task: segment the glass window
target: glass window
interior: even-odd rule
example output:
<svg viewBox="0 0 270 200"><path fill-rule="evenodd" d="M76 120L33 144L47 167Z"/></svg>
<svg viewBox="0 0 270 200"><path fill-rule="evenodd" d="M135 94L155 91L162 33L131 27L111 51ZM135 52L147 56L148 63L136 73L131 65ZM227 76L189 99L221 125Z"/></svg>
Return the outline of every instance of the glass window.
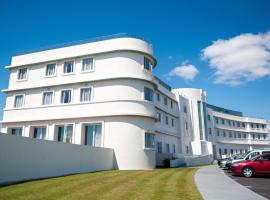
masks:
<svg viewBox="0 0 270 200"><path fill-rule="evenodd" d="M246 140L247 135L246 137L246 132L245 134L244 132L243 136Z"/></svg>
<svg viewBox="0 0 270 200"><path fill-rule="evenodd" d="M253 122L252 124L251 122L251 128L255 127L254 126Z"/></svg>
<svg viewBox="0 0 270 200"><path fill-rule="evenodd" d="M258 134L258 140L262 139L261 138L260 134Z"/></svg>
<svg viewBox="0 0 270 200"><path fill-rule="evenodd" d="M93 58L86 58L88 59L83 59L82 64L82 71L89 71L93 70Z"/></svg>
<svg viewBox="0 0 270 200"><path fill-rule="evenodd" d="M154 93L153 90L147 87L144 87L144 99L150 101L154 102L153 101L153 97Z"/></svg>
<svg viewBox="0 0 270 200"><path fill-rule="evenodd" d="M228 152L226 148L224 149L224 153L226 156Z"/></svg>
<svg viewBox="0 0 270 200"><path fill-rule="evenodd" d="M18 136L22 136L22 128L12 128L11 130L11 134L14 135Z"/></svg>
<svg viewBox="0 0 270 200"><path fill-rule="evenodd" d="M170 153L170 145L168 144L166 144L166 152L169 153Z"/></svg>
<svg viewBox="0 0 270 200"><path fill-rule="evenodd" d="M270 155L264 155L262 156L264 161L270 161Z"/></svg>
<svg viewBox="0 0 270 200"><path fill-rule="evenodd" d="M219 150L219 155L222 155L222 151L220 147Z"/></svg>
<svg viewBox="0 0 270 200"><path fill-rule="evenodd" d="M255 157L259 155L261 153L257 152L253 152L249 154L246 158L246 160L250 160Z"/></svg>
<svg viewBox="0 0 270 200"><path fill-rule="evenodd" d="M160 94L159 93L155 94L157 95L157 101L160 101Z"/></svg>
<svg viewBox="0 0 270 200"><path fill-rule="evenodd" d="M188 122L185 122L185 129L188 130Z"/></svg>
<svg viewBox="0 0 270 200"><path fill-rule="evenodd" d="M231 126L231 121L229 119L228 122L229 126Z"/></svg>
<svg viewBox="0 0 270 200"><path fill-rule="evenodd" d="M19 69L18 74L18 80L25 80L27 77L27 70L28 72L27 68L21 68L23 69Z"/></svg>
<svg viewBox="0 0 270 200"><path fill-rule="evenodd" d="M164 97L164 105L168 106L166 105L168 105L168 101L167 97Z"/></svg>
<svg viewBox="0 0 270 200"><path fill-rule="evenodd" d="M91 100L91 88L81 88L80 93L80 101L83 102L87 102Z"/></svg>
<svg viewBox="0 0 270 200"><path fill-rule="evenodd" d="M74 61L66 61L68 62L64 62L64 72L65 74L69 73L73 73L74 71Z"/></svg>
<svg viewBox="0 0 270 200"><path fill-rule="evenodd" d="M225 124L225 120L223 118L222 120L222 124L224 125Z"/></svg>
<svg viewBox="0 0 270 200"><path fill-rule="evenodd" d="M226 133L227 132L223 131L223 137L226 137Z"/></svg>
<svg viewBox="0 0 270 200"><path fill-rule="evenodd" d="M230 149L230 154L233 155L233 149Z"/></svg>
<svg viewBox="0 0 270 200"><path fill-rule="evenodd" d="M63 104L72 102L71 101L71 90L65 90L61 92L61 103Z"/></svg>
<svg viewBox="0 0 270 200"><path fill-rule="evenodd" d="M171 101L171 109L173 109L173 101Z"/></svg>
<svg viewBox="0 0 270 200"><path fill-rule="evenodd" d="M58 127L58 140L59 142L72 143L73 126L72 124L68 124L63 126Z"/></svg>
<svg viewBox="0 0 270 200"><path fill-rule="evenodd" d="M24 106L23 105L23 100L24 96L22 95L16 95L15 98L14 102L14 106L15 108L20 107Z"/></svg>
<svg viewBox="0 0 270 200"><path fill-rule="evenodd" d="M57 64L48 64L46 67L46 76L51 76L55 75L56 69L55 71L56 65Z"/></svg>
<svg viewBox="0 0 270 200"><path fill-rule="evenodd" d="M45 92L43 93L43 97L42 104L44 105L48 105L52 104L53 96L53 92Z"/></svg>
<svg viewBox="0 0 270 200"><path fill-rule="evenodd" d="M229 132L229 137L232 137L232 132Z"/></svg>
<svg viewBox="0 0 270 200"><path fill-rule="evenodd" d="M174 127L174 119L172 117L171 122L171 126Z"/></svg>
<svg viewBox="0 0 270 200"><path fill-rule="evenodd" d="M218 129L217 132L217 136L220 136L220 133Z"/></svg>
<svg viewBox="0 0 270 200"><path fill-rule="evenodd" d="M172 145L173 153L176 153L176 148L175 144Z"/></svg>
<svg viewBox="0 0 270 200"><path fill-rule="evenodd" d="M148 58L144 57L144 69L151 71L152 69L152 67L151 62Z"/></svg>
<svg viewBox="0 0 270 200"><path fill-rule="evenodd" d="M242 123L242 127L245 127L245 123L243 121Z"/></svg>
<svg viewBox="0 0 270 200"><path fill-rule="evenodd" d="M34 128L34 133L33 137L39 139L45 139L46 137L46 127L41 127L37 128Z"/></svg>
<svg viewBox="0 0 270 200"><path fill-rule="evenodd" d="M208 113L207 118L209 122L210 120L210 115Z"/></svg>
<svg viewBox="0 0 270 200"><path fill-rule="evenodd" d="M161 113L157 112L157 116L159 123L161 120Z"/></svg>
<svg viewBox="0 0 270 200"><path fill-rule="evenodd" d="M219 122L219 120L216 116L215 119L216 124L220 123Z"/></svg>
<svg viewBox="0 0 270 200"><path fill-rule="evenodd" d="M162 153L162 142L157 142L157 149L158 153Z"/></svg>
<svg viewBox="0 0 270 200"><path fill-rule="evenodd" d="M165 116L165 122L167 126L169 123L169 121L168 116Z"/></svg>
<svg viewBox="0 0 270 200"><path fill-rule="evenodd" d="M102 128L102 124L90 124L85 126L85 145L87 145L99 147L101 146L101 140Z"/></svg>
<svg viewBox="0 0 270 200"><path fill-rule="evenodd" d="M212 133L212 129L210 127L208 130L209 135L213 134Z"/></svg>
<svg viewBox="0 0 270 200"><path fill-rule="evenodd" d="M185 104L184 109L184 113L187 113L187 106Z"/></svg>
<svg viewBox="0 0 270 200"><path fill-rule="evenodd" d="M252 139L255 139L255 134L252 134Z"/></svg>
<svg viewBox="0 0 270 200"><path fill-rule="evenodd" d="M242 139L241 138L241 133L238 133L238 138Z"/></svg>
<svg viewBox="0 0 270 200"><path fill-rule="evenodd" d="M237 127L240 127L240 122L237 122Z"/></svg>
<svg viewBox="0 0 270 200"><path fill-rule="evenodd" d="M155 135L151 133L145 133L145 148L155 148Z"/></svg>

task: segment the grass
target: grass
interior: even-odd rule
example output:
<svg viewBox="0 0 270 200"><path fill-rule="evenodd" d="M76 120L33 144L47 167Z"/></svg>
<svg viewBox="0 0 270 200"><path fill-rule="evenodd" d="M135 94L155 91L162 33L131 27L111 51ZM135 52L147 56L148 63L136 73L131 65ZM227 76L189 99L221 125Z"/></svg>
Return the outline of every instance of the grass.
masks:
<svg viewBox="0 0 270 200"><path fill-rule="evenodd" d="M0 187L0 200L11 199L35 200L44 199L80 199L103 200L174 200L188 200L190 199L195 200L202 199L202 198L196 187L194 180L194 175L197 169L195 168L181 168L177 169L165 169L129 171L107 171L74 175L27 182L3 187Z"/></svg>

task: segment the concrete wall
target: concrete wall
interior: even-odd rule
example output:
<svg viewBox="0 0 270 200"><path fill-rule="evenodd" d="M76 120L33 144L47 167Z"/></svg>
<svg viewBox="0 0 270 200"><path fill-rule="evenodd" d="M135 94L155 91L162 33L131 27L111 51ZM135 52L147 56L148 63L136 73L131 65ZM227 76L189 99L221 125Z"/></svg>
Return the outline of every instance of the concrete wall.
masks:
<svg viewBox="0 0 270 200"><path fill-rule="evenodd" d="M6 134L0 134L0 184L1 184L26 180L65 175L69 174L114 169L114 153L112 149L77 145L50 141L40 140L29 138L14 136Z"/></svg>

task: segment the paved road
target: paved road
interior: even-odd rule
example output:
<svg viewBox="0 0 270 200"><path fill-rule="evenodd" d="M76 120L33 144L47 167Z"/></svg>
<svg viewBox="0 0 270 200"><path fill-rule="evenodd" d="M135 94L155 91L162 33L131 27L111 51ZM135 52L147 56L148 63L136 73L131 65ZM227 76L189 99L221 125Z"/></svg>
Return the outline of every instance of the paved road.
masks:
<svg viewBox="0 0 270 200"><path fill-rule="evenodd" d="M243 185L251 190L252 190L261 195L269 199L270 199L270 177L263 176L259 176L251 178L247 178L239 176L232 176L232 174L225 170L224 171L228 176L242 185Z"/></svg>
<svg viewBox="0 0 270 200"><path fill-rule="evenodd" d="M227 176L217 165L213 165L209 166L201 167L197 172L195 176L195 178L196 184L200 192L205 200L267 200L264 197L250 190L246 187L243 186Z"/></svg>

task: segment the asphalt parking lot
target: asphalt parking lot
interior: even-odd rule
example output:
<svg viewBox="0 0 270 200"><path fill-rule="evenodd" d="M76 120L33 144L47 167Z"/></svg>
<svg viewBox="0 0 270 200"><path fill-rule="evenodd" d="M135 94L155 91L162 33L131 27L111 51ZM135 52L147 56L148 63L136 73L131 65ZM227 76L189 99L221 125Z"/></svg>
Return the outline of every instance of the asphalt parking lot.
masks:
<svg viewBox="0 0 270 200"><path fill-rule="evenodd" d="M232 176L232 175L228 170L224 170L225 174L226 174L231 178L242 185L245 186L250 189L264 197L270 199L270 176L256 176L251 178L247 178L239 176Z"/></svg>

